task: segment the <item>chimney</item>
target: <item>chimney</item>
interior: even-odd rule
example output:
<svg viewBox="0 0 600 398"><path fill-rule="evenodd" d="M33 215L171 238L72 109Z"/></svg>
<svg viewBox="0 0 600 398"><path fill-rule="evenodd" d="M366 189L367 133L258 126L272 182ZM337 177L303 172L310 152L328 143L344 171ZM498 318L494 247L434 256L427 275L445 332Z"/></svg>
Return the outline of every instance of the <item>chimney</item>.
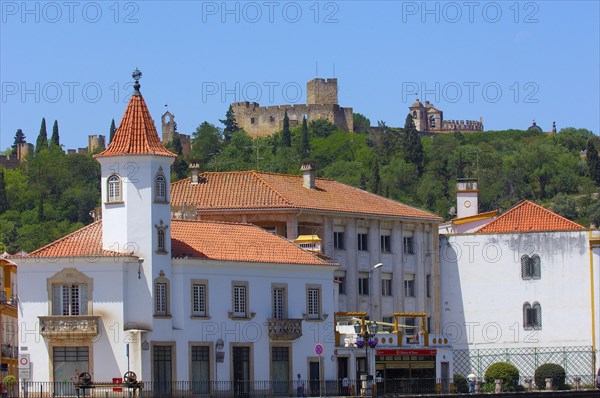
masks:
<svg viewBox="0 0 600 398"><path fill-rule="evenodd" d="M306 188L311 189L315 189L315 177L314 170L311 164L309 163L306 163L302 164L301 169L303 176L303 186Z"/></svg>
<svg viewBox="0 0 600 398"><path fill-rule="evenodd" d="M478 186L477 179L473 178L459 178L457 181L457 218L473 216L478 214Z"/></svg>
<svg viewBox="0 0 600 398"><path fill-rule="evenodd" d="M200 167L199 163L193 162L189 165L189 168L191 172L191 185L197 185L199 182L199 173Z"/></svg>

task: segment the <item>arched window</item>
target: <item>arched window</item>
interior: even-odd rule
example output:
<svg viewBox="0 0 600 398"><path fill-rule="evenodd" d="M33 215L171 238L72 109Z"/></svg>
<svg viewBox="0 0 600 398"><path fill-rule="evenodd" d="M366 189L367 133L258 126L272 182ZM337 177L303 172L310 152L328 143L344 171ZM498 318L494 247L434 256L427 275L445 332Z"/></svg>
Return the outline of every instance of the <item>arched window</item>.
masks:
<svg viewBox="0 0 600 398"><path fill-rule="evenodd" d="M526 280L527 279L541 279L541 261L540 256L536 254L531 257L524 255L521 258L521 265L522 279Z"/></svg>
<svg viewBox="0 0 600 398"><path fill-rule="evenodd" d="M539 256L540 255L535 254L531 259L532 277L534 279L541 279L541 260Z"/></svg>
<svg viewBox="0 0 600 398"><path fill-rule="evenodd" d="M121 190L121 178L117 175L111 175L107 181L107 191L108 195L107 200L109 202L118 202L122 201Z"/></svg>
<svg viewBox="0 0 600 398"><path fill-rule="evenodd" d="M155 180L155 201L160 202L165 202L167 201L166 190L166 180L165 176L161 173L160 173L156 175Z"/></svg>
<svg viewBox="0 0 600 398"><path fill-rule="evenodd" d="M523 324L525 330L540 330L542 326L542 317L541 306L538 302L534 302L533 307L530 303L526 302L523 306Z"/></svg>
<svg viewBox="0 0 600 398"><path fill-rule="evenodd" d="M167 236L166 232L169 227L161 219L159 224L155 225L156 231L157 229L156 253L162 255L167 254Z"/></svg>
<svg viewBox="0 0 600 398"><path fill-rule="evenodd" d="M154 317L170 317L170 281L166 278L163 269L159 273L159 277L154 280Z"/></svg>

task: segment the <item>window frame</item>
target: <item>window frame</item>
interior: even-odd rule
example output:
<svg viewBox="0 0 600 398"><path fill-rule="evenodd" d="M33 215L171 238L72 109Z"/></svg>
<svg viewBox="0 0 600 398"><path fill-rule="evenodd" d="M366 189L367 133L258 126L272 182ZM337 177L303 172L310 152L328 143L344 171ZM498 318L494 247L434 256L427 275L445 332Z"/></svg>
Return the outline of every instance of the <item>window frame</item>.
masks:
<svg viewBox="0 0 600 398"><path fill-rule="evenodd" d="M380 246L381 253L385 253L387 254L392 253L391 244L391 235L390 233L380 234L380 238L381 248Z"/></svg>
<svg viewBox="0 0 600 398"><path fill-rule="evenodd" d="M413 255L415 254L414 245L414 237L412 236L404 236L403 239L403 253L406 254Z"/></svg>
<svg viewBox="0 0 600 398"><path fill-rule="evenodd" d="M404 274L404 297L409 298L414 298L416 297L415 284L415 274Z"/></svg>
<svg viewBox="0 0 600 398"><path fill-rule="evenodd" d="M334 281L337 281L338 289L338 294L343 295L347 294L346 293L346 284L347 286L346 277L346 271L335 271L334 274Z"/></svg>
<svg viewBox="0 0 600 398"><path fill-rule="evenodd" d="M170 283L169 279L165 277L165 274L163 270L160 270L158 277L154 279L153 287L154 297L153 304L153 308L154 318L171 318L170 309ZM160 291L164 286L164 310L162 306L159 308Z"/></svg>
<svg viewBox="0 0 600 398"><path fill-rule="evenodd" d="M537 301L533 303L533 305L528 302L524 303L522 308L523 314L523 324L524 330L542 330L542 313L541 304Z"/></svg>
<svg viewBox="0 0 600 398"><path fill-rule="evenodd" d="M334 243L334 249L337 250L345 250L345 232L343 231L334 231L334 235L333 239Z"/></svg>
<svg viewBox="0 0 600 398"><path fill-rule="evenodd" d="M106 183L107 191L106 203L122 203L123 201L122 182L122 178L118 174L114 173L107 177ZM116 194L114 192L116 189Z"/></svg>
<svg viewBox="0 0 600 398"><path fill-rule="evenodd" d="M71 308L69 304L69 315L63 315L64 311L62 299L63 295L61 290L60 303L56 303L54 298L55 286L69 286L69 299L71 295L70 287L75 285L82 286L86 286L85 298L83 301L80 289L79 296L79 315L88 316L93 314L93 299L92 295L93 289L93 279L78 270L74 268L65 268L47 279L48 307L48 314L51 316L78 316L76 315L71 315ZM61 314L55 314L55 309Z"/></svg>
<svg viewBox="0 0 600 398"><path fill-rule="evenodd" d="M232 306L231 317L238 319L247 319L249 316L249 296L248 281L232 281L231 294ZM236 309L241 309L240 304L236 304L236 291L242 291L243 288L243 301L244 299L243 307L243 311L236 311Z"/></svg>
<svg viewBox="0 0 600 398"><path fill-rule="evenodd" d="M287 284L277 283L273 283L271 286L271 319L288 319L288 291ZM276 308L276 301L275 292L277 291L281 291L281 309ZM279 312L281 316L277 316Z"/></svg>
<svg viewBox="0 0 600 398"><path fill-rule="evenodd" d="M368 242L368 232L358 232L357 235L357 250L360 251L369 251Z"/></svg>
<svg viewBox="0 0 600 398"><path fill-rule="evenodd" d="M161 168L156 174L154 180L154 202L163 204L168 203L168 193L167 180ZM163 194L164 195L160 195L161 189ZM159 181L160 178L163 181Z"/></svg>
<svg viewBox="0 0 600 398"><path fill-rule="evenodd" d="M192 279L190 284L191 302L191 318L201 318L205 319L209 318L209 299L208 280ZM203 311L200 307L200 297L198 297L198 304L199 308L197 310L195 309L196 301L196 287L199 287L202 286L204 291L204 295L203 299L204 303L204 307Z"/></svg>
<svg viewBox="0 0 600 398"><path fill-rule="evenodd" d="M384 297L392 297L393 295L393 286L392 281L393 275L390 273L382 273L381 282L381 296Z"/></svg>
<svg viewBox="0 0 600 398"><path fill-rule="evenodd" d="M315 284L307 284L305 289L306 293L306 312L305 316L306 320L311 321L323 320L322 305L322 289L321 285ZM311 293L312 295L316 294L316 301L317 299L316 308L314 302L315 296L311 297Z"/></svg>
<svg viewBox="0 0 600 398"><path fill-rule="evenodd" d="M358 295L363 296L369 296L370 292L369 285L369 274L367 273L359 272L358 279L358 290L357 288Z"/></svg>
<svg viewBox="0 0 600 398"><path fill-rule="evenodd" d="M536 280L541 279L541 259L539 255L535 254L531 256L525 254L521 256L521 278L524 280Z"/></svg>

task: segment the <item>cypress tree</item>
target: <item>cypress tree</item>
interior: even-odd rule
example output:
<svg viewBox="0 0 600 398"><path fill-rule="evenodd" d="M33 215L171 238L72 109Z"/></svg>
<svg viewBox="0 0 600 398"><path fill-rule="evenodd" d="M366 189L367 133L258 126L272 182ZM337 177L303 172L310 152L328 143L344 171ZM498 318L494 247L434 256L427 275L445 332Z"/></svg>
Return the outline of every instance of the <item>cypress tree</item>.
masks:
<svg viewBox="0 0 600 398"><path fill-rule="evenodd" d="M44 194L40 195L38 205L38 222L40 222L44 221L45 217L44 210Z"/></svg>
<svg viewBox="0 0 600 398"><path fill-rule="evenodd" d="M282 146L287 147L291 147L291 133L289 123L289 119L288 114L286 108L284 115L283 121L282 140Z"/></svg>
<svg viewBox="0 0 600 398"><path fill-rule="evenodd" d="M4 170L1 166L0 169L0 213L2 213L8 210L9 209L9 205L7 197Z"/></svg>
<svg viewBox="0 0 600 398"><path fill-rule="evenodd" d="M303 116L300 149L300 153L301 159L305 159L309 158L311 151L308 132L308 127L307 123L306 116Z"/></svg>
<svg viewBox="0 0 600 398"><path fill-rule="evenodd" d="M377 159L373 159L371 171L371 192L377 194L379 193L380 189L380 185L381 181L379 167L379 162Z"/></svg>
<svg viewBox="0 0 600 398"><path fill-rule="evenodd" d="M43 118L41 123L40 132L37 138L35 150L35 153L39 153L43 148L48 148L48 144L47 133L45 118Z"/></svg>
<svg viewBox="0 0 600 398"><path fill-rule="evenodd" d="M586 152L586 156L588 167L589 176L595 181L596 185L600 185L600 158L597 150L593 141L590 139L587 144Z"/></svg>
<svg viewBox="0 0 600 398"><path fill-rule="evenodd" d="M416 167L418 176L421 176L424 168L425 158L423 146L418 132L414 123L413 118L410 113L407 116L402 136L402 147L404 154L404 160L408 163L413 163Z"/></svg>
<svg viewBox="0 0 600 398"><path fill-rule="evenodd" d="M109 143L111 143L113 139L116 129L114 118L113 117L111 124L109 134Z"/></svg>
<svg viewBox="0 0 600 398"><path fill-rule="evenodd" d="M58 124L56 119L54 122L52 135L51 138L50 144L57 145L55 146L60 147L60 142Z"/></svg>
<svg viewBox="0 0 600 398"><path fill-rule="evenodd" d="M26 143L25 135L22 130L23 129L18 129L16 132L13 145L12 146L12 154L15 155L17 154L17 148L18 144Z"/></svg>

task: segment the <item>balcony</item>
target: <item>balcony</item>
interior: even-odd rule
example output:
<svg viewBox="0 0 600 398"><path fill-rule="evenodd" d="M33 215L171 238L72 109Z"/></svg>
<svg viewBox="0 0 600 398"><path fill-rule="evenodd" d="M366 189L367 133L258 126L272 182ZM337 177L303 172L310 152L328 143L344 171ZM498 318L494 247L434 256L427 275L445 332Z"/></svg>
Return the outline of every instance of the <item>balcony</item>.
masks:
<svg viewBox="0 0 600 398"><path fill-rule="evenodd" d="M6 292L4 291L0 291L0 305L3 305L16 306L16 298L14 297L10 298L8 297Z"/></svg>
<svg viewBox="0 0 600 398"><path fill-rule="evenodd" d="M9 344L2 344L1 347L1 354L2 358L14 359L18 358L18 347L14 346L12 346Z"/></svg>
<svg viewBox="0 0 600 398"><path fill-rule="evenodd" d="M267 319L268 327L268 333L271 340L278 340L291 341L297 339L302 336L302 319Z"/></svg>
<svg viewBox="0 0 600 398"><path fill-rule="evenodd" d="M91 338L96 337L99 333L99 316L87 316L39 316L40 324L40 333L46 340L72 338Z"/></svg>

